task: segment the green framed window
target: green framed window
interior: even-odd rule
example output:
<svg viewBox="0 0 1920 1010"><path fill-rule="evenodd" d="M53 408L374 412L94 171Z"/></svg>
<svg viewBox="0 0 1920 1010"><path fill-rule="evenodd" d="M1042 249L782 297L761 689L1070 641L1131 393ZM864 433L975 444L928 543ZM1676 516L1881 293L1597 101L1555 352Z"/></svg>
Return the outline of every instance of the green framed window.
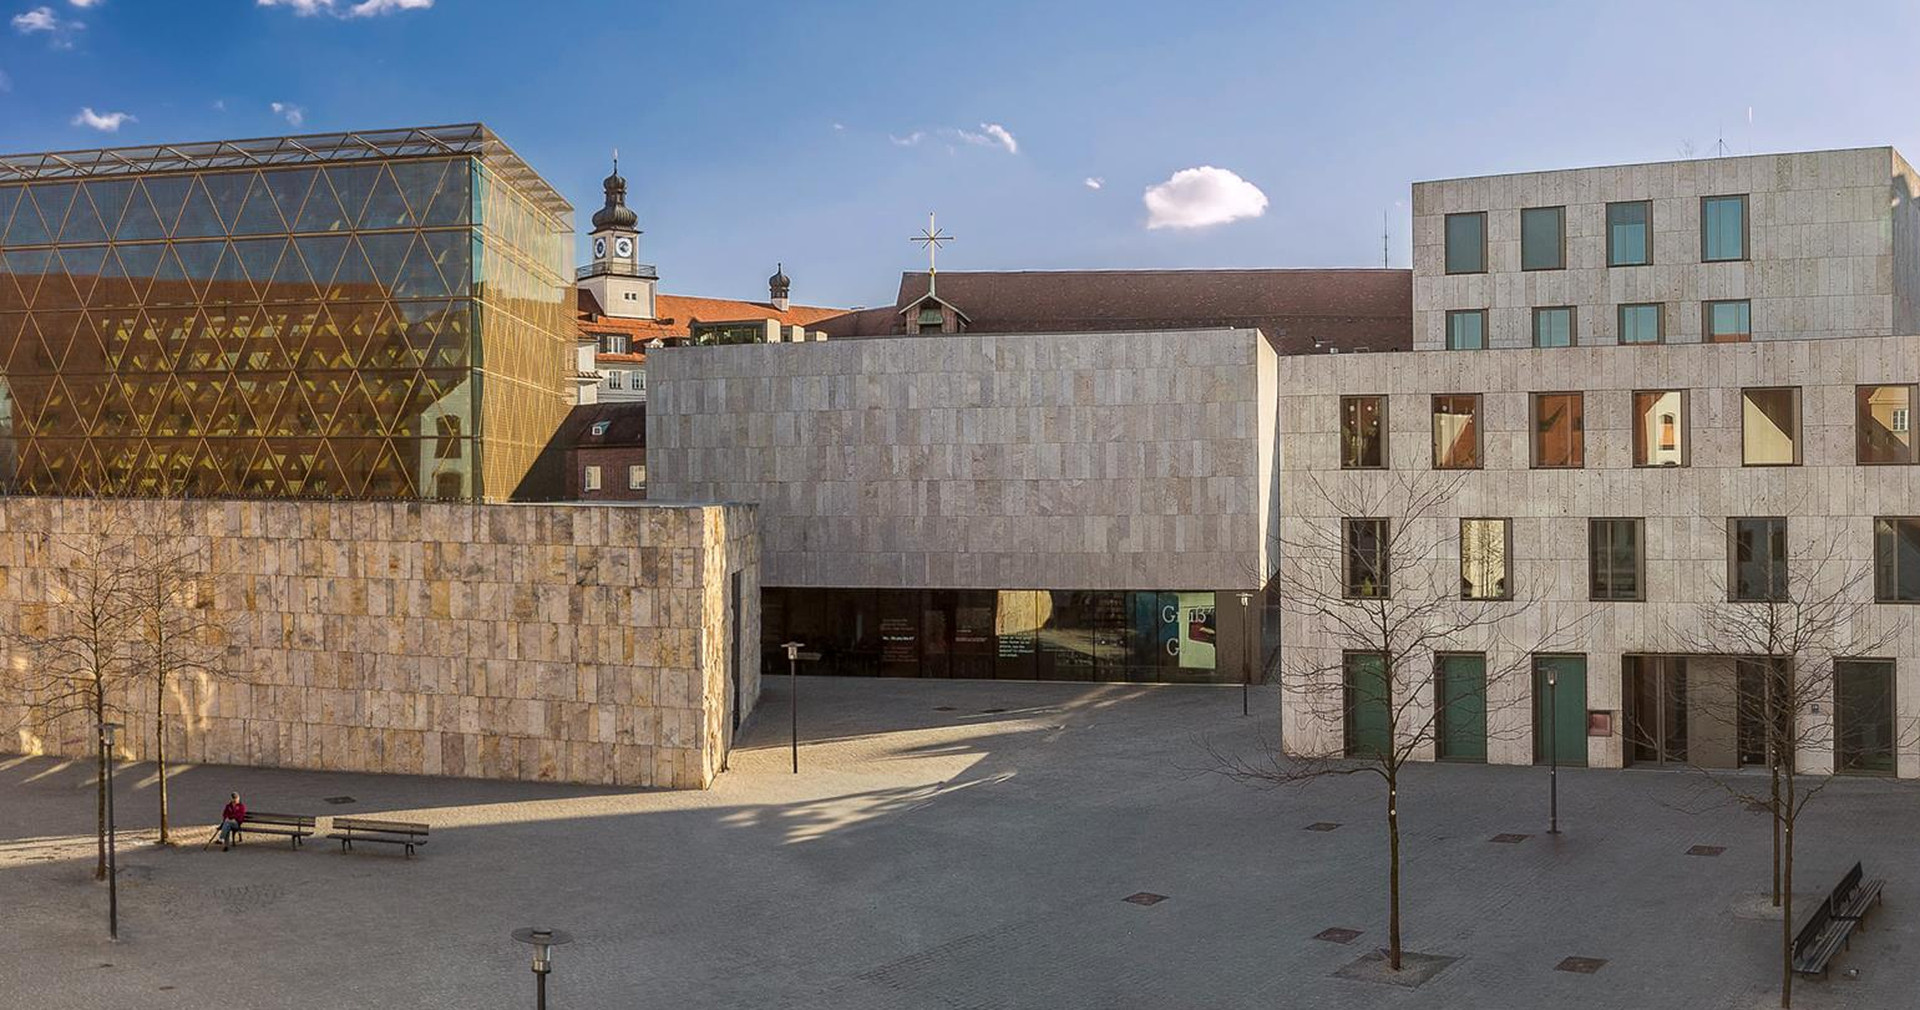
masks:
<svg viewBox="0 0 1920 1010"><path fill-rule="evenodd" d="M1556 270L1565 268L1565 207L1560 207L1525 208L1521 212L1521 270Z"/></svg>
<svg viewBox="0 0 1920 1010"><path fill-rule="evenodd" d="M1444 271L1448 274L1486 273L1487 250L1486 214L1482 212L1447 214L1444 220Z"/></svg>
<svg viewBox="0 0 1920 1010"><path fill-rule="evenodd" d="M1532 314L1533 346L1542 348L1574 346L1575 340L1575 308L1568 306L1534 308Z"/></svg>
<svg viewBox="0 0 1920 1010"><path fill-rule="evenodd" d="M1611 267L1651 264L1651 201L1608 203L1606 210L1607 242L1607 263Z"/></svg>
<svg viewBox="0 0 1920 1010"><path fill-rule="evenodd" d="M1639 304L1623 304L1617 307L1617 328L1618 342L1622 344L1656 344L1664 341L1664 306L1659 303L1643 303Z"/></svg>

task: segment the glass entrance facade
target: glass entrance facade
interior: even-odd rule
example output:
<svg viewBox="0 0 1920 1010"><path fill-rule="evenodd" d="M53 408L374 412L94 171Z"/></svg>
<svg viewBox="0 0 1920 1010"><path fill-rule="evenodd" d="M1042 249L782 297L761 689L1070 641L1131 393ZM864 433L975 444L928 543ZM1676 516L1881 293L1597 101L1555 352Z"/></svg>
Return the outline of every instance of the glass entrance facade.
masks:
<svg viewBox="0 0 1920 1010"><path fill-rule="evenodd" d="M762 652L767 673L786 673L783 642L799 640L822 657L807 672L838 675L988 679L1161 682L1239 681L1240 671L1217 669L1215 595L1212 591L1150 591L767 588L762 594Z"/></svg>
<svg viewBox="0 0 1920 1010"><path fill-rule="evenodd" d="M13 493L208 496L506 498L567 411L571 341L571 207L482 126L0 157L0 490Z"/></svg>

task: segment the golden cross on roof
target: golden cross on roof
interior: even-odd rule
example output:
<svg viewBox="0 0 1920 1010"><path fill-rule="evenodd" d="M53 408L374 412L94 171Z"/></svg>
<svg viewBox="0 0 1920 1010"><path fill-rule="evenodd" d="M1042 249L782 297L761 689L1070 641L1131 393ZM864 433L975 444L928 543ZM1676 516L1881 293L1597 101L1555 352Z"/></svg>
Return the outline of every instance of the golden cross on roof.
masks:
<svg viewBox="0 0 1920 1010"><path fill-rule="evenodd" d="M936 262L937 252L943 243L954 241L954 236L942 232L937 228L934 213L930 211L928 224L919 235L911 237L910 241L922 244L926 250L929 258L929 295L934 293L936 278Z"/></svg>

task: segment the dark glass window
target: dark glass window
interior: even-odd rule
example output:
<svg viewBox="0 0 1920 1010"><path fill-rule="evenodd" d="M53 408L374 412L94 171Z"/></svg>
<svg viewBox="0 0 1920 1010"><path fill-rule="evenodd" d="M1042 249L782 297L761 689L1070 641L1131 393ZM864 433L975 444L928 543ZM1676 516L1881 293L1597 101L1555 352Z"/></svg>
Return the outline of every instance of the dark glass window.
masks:
<svg viewBox="0 0 1920 1010"><path fill-rule="evenodd" d="M1590 567L1590 599L1606 601L1636 601L1644 598L1642 540L1642 519L1592 519L1590 523L1589 563Z"/></svg>
<svg viewBox="0 0 1920 1010"><path fill-rule="evenodd" d="M1341 397L1341 467L1347 469L1362 469L1385 468L1387 464L1386 449L1387 430L1386 425L1387 398L1382 395Z"/></svg>
<svg viewBox="0 0 1920 1010"><path fill-rule="evenodd" d="M1445 239L1445 273L1452 274L1486 272L1486 216L1484 212L1447 214L1444 221Z"/></svg>
<svg viewBox="0 0 1920 1010"><path fill-rule="evenodd" d="M1446 349L1453 350L1483 349L1487 346L1486 333L1487 313L1483 310L1460 310L1448 312L1446 316Z"/></svg>
<svg viewBox="0 0 1920 1010"><path fill-rule="evenodd" d="M1432 430L1433 466L1440 469L1477 468L1481 465L1478 417L1482 398L1477 394L1433 395L1432 402Z"/></svg>
<svg viewBox="0 0 1920 1010"><path fill-rule="evenodd" d="M1750 466L1785 466L1800 464L1799 409L1799 390L1790 386L1742 390L1743 464Z"/></svg>
<svg viewBox="0 0 1920 1010"><path fill-rule="evenodd" d="M1532 396L1533 428L1533 466L1541 468L1578 468L1584 466L1584 436L1583 393L1541 393Z"/></svg>
<svg viewBox="0 0 1920 1010"><path fill-rule="evenodd" d="M1575 342L1575 313L1573 307L1554 307L1534 308L1532 315L1533 345L1540 348L1572 346Z"/></svg>
<svg viewBox="0 0 1920 1010"><path fill-rule="evenodd" d="M1895 733L1896 693L1893 661L1884 660L1842 660L1835 663L1837 722L1837 770L1841 772L1876 774L1893 774L1895 770Z"/></svg>
<svg viewBox="0 0 1920 1010"><path fill-rule="evenodd" d="M1747 230L1747 197L1742 195L1701 198L1702 260L1707 262L1743 260L1748 257Z"/></svg>
<svg viewBox="0 0 1920 1010"><path fill-rule="evenodd" d="M1609 266L1645 265L1651 262L1651 203L1646 201L1610 203L1606 209L1607 235L1607 257Z"/></svg>
<svg viewBox="0 0 1920 1010"><path fill-rule="evenodd" d="M1461 595L1463 599L1478 600L1508 599L1513 595L1509 563L1510 545L1510 521L1506 519L1462 519L1460 526Z"/></svg>
<svg viewBox="0 0 1920 1010"><path fill-rule="evenodd" d="M1385 519L1361 518L1344 520L1344 595L1356 598L1385 598L1391 595L1389 521Z"/></svg>
<svg viewBox="0 0 1920 1010"><path fill-rule="evenodd" d="M1658 303L1644 304L1623 304L1618 307L1618 342L1624 344L1653 344L1662 342L1664 338L1664 307Z"/></svg>
<svg viewBox="0 0 1920 1010"><path fill-rule="evenodd" d="M1781 517L1735 518L1730 520L1730 598L1736 602L1785 601L1788 597L1788 551L1786 519Z"/></svg>
<svg viewBox="0 0 1920 1010"><path fill-rule="evenodd" d="M1911 412L1915 397L1915 385L1868 385L1856 387L1856 460L1862 464L1914 463L1916 459L1915 442L1911 428Z"/></svg>
<svg viewBox="0 0 1920 1010"><path fill-rule="evenodd" d="M1902 517L1884 517L1875 520L1875 577L1876 599L1882 602L1920 603L1920 518Z"/></svg>
<svg viewBox="0 0 1920 1010"><path fill-rule="evenodd" d="M1750 301L1744 300L1725 300L1703 302L1703 329L1706 342L1745 342L1751 339Z"/></svg>
<svg viewBox="0 0 1920 1010"><path fill-rule="evenodd" d="M1521 266L1523 270L1548 270L1565 269L1565 207L1524 208L1521 212Z"/></svg>

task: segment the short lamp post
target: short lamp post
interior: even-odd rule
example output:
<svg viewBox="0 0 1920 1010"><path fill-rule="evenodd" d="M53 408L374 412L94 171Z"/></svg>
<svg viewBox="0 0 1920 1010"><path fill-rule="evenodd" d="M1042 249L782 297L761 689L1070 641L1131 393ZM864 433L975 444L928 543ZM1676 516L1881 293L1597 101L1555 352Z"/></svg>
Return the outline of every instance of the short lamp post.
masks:
<svg viewBox="0 0 1920 1010"><path fill-rule="evenodd" d="M1243 717L1250 715L1250 698L1252 643L1252 630L1250 618L1250 601L1252 596L1250 592L1240 591L1238 597L1242 610L1243 640Z"/></svg>
<svg viewBox="0 0 1920 1010"><path fill-rule="evenodd" d="M568 932L540 927L526 927L511 932L512 939L533 946L534 950L531 969L536 978L536 1010L546 1010L546 979L552 968L552 948L572 941L572 936Z"/></svg>
<svg viewBox="0 0 1920 1010"><path fill-rule="evenodd" d="M106 722L99 725L100 742L106 771L105 810L106 814L109 897L109 927L110 939L118 941L117 890L117 844L114 799L114 750L121 723Z"/></svg>
<svg viewBox="0 0 1920 1010"><path fill-rule="evenodd" d="M790 641L782 645L789 659L790 679L790 740L792 771L794 775L798 773L797 724L797 664L803 643L796 641Z"/></svg>
<svg viewBox="0 0 1920 1010"><path fill-rule="evenodd" d="M1547 713L1548 733L1548 745L1550 764L1550 834L1558 834L1557 816L1557 671L1552 665L1548 665L1546 671L1546 681L1548 689L1548 709Z"/></svg>

